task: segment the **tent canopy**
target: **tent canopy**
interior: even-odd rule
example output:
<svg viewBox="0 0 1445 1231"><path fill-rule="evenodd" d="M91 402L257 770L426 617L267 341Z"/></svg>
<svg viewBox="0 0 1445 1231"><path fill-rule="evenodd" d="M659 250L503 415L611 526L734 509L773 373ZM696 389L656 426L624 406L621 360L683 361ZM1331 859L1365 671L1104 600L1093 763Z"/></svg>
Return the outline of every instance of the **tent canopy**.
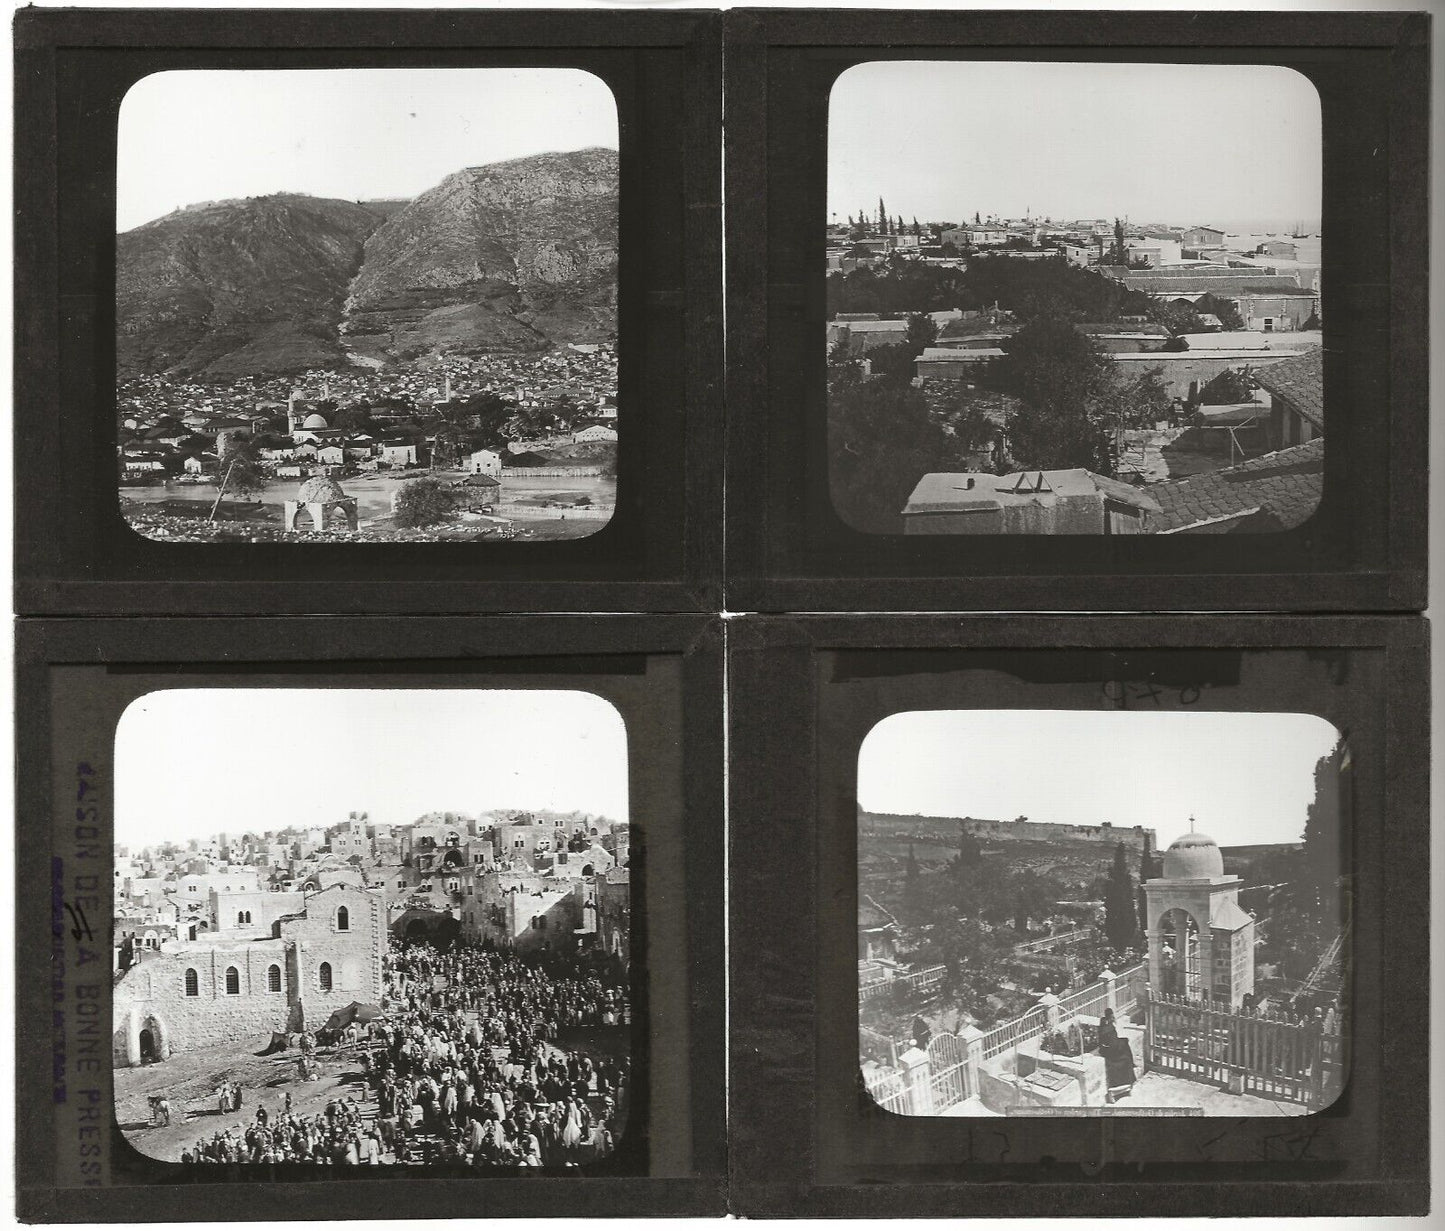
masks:
<svg viewBox="0 0 1445 1231"><path fill-rule="evenodd" d="M348 1005L335 1011L327 1021L324 1030L337 1031L354 1022L366 1024L381 1017L383 1013L378 1006L353 1001Z"/></svg>

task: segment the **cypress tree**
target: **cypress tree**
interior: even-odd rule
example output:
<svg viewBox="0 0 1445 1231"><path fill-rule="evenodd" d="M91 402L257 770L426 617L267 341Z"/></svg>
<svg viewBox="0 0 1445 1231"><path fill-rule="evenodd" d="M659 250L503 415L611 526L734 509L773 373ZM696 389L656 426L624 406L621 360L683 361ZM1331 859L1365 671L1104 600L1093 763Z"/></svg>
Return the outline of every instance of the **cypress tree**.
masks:
<svg viewBox="0 0 1445 1231"><path fill-rule="evenodd" d="M1105 897L1105 934L1111 947L1120 950L1130 948L1136 941L1138 932L1133 879L1128 867L1124 846L1120 842L1116 847Z"/></svg>

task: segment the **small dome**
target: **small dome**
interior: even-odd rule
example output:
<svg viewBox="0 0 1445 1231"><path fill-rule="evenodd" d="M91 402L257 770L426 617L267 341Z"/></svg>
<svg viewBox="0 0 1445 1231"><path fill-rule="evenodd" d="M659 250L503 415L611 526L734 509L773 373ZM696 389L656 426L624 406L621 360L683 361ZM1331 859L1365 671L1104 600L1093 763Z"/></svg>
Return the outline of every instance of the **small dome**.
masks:
<svg viewBox="0 0 1445 1231"><path fill-rule="evenodd" d="M328 429L329 425L326 419L318 413L312 413L302 422L302 430L323 430Z"/></svg>
<svg viewBox="0 0 1445 1231"><path fill-rule="evenodd" d="M297 499L299 503L332 503L349 499L343 489L334 481L323 476L314 476L303 482L298 492Z"/></svg>
<svg viewBox="0 0 1445 1231"><path fill-rule="evenodd" d="M1224 873L1222 854L1216 842L1210 837L1202 833L1192 832L1181 836L1168 848L1163 857L1163 878L1168 879L1201 879L1222 877Z"/></svg>

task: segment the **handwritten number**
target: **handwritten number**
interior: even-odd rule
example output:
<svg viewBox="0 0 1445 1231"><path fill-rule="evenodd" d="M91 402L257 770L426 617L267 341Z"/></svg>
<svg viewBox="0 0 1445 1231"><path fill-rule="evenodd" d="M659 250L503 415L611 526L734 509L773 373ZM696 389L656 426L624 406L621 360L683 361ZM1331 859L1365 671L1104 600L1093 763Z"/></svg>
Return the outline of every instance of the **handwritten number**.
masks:
<svg viewBox="0 0 1445 1231"><path fill-rule="evenodd" d="M94 940L93 932L83 909L66 902L66 909L72 919L71 938L77 942L84 940Z"/></svg>

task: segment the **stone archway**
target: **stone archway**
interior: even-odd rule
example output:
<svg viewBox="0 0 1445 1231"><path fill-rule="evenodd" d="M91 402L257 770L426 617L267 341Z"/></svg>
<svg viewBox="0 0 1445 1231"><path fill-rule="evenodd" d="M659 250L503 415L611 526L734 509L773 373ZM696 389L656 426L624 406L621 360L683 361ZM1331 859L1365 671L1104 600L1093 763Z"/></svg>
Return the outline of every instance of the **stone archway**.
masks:
<svg viewBox="0 0 1445 1231"><path fill-rule="evenodd" d="M1209 942L1208 921L1201 922L1192 910L1176 904L1160 913L1154 925L1156 931L1160 932L1173 953L1172 960L1163 965L1164 985L1160 990L1194 999L1199 997L1207 986L1207 969Z"/></svg>
<svg viewBox="0 0 1445 1231"><path fill-rule="evenodd" d="M142 1064L154 1063L160 1059L157 1042L153 1033L149 1027L143 1027L140 1032L139 1041L140 1060Z"/></svg>
<svg viewBox="0 0 1445 1231"><path fill-rule="evenodd" d="M149 1012L141 1021L140 1048L143 1063L146 1062L145 1055L146 1048L145 1036L148 1032L152 1040L153 1062L164 1061L170 1057L172 1049L168 1027L158 1015Z"/></svg>

